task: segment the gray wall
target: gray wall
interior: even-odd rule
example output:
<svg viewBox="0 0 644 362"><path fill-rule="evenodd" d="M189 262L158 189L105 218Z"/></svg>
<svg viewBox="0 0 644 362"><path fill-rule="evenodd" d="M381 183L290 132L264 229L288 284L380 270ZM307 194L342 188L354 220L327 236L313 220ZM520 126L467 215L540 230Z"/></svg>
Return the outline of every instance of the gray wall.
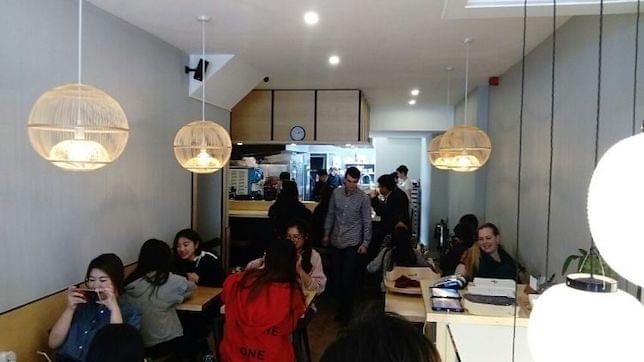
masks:
<svg viewBox="0 0 644 362"><path fill-rule="evenodd" d="M578 248L587 249L591 243L586 218L586 197L588 184L594 168L593 160L595 136L598 16L573 17L559 29L557 40L556 92L555 111L549 268L545 271L546 255L546 227L548 178L551 50L551 38L545 41L529 54L526 65L526 93L521 184L520 227L518 240L519 258L533 274L560 274L564 259ZM491 100L489 133L493 141L493 153L488 168L486 214L488 219L498 223L507 242L511 244L515 239L517 188L519 103L520 99L520 62L502 76L501 85L491 90ZM599 156L618 140L632 134L631 122L634 48L634 15L605 16L603 75L602 80L602 106L599 141ZM638 120L643 116L644 83L640 77L638 85ZM614 225L614 227L632 227L629 225ZM643 69L640 56L639 70Z"/></svg>
<svg viewBox="0 0 644 362"><path fill-rule="evenodd" d="M190 173L180 167L174 157L171 145L174 135L181 126L200 115L200 103L187 97L187 76L182 72L188 58L186 54L145 32L86 3L84 8L83 81L109 93L123 106L130 123L130 139L124 152L116 162L92 173L70 173L50 165L32 150L27 134L26 125L31 106L40 94L55 86L76 82L77 2L69 0L9 0L3 2L0 20L4 30L0 35L0 115L0 137L3 141L0 152L0 213L2 220L0 247L0 291L0 312L58 290L83 279L86 266L91 258L103 252L116 252L126 264L135 261L141 242L154 236L170 242L177 229L190 226ZM221 122L227 122L225 111ZM221 112L209 107L209 112Z"/></svg>

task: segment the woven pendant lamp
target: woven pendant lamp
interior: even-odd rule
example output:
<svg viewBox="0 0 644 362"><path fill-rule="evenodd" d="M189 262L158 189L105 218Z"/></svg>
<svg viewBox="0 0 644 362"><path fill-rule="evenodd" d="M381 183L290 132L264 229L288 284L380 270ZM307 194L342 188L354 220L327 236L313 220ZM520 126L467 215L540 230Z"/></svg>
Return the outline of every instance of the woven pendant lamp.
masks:
<svg viewBox="0 0 644 362"><path fill-rule="evenodd" d="M445 153L440 151L439 147L442 135L440 135L435 137L431 140L429 150L428 152L430 161L433 166L439 169L449 169L448 165L447 167L448 161Z"/></svg>
<svg viewBox="0 0 644 362"><path fill-rule="evenodd" d="M82 64L81 60L82 48L82 9L83 1L79 0L78 75L78 83L60 86L47 91L39 97L33 106L28 121L28 135L33 148L38 154L56 166L73 171L93 171L115 161L123 151L127 143L129 132L128 121L124 112L119 103L106 93L94 87L82 83Z"/></svg>
<svg viewBox="0 0 644 362"><path fill-rule="evenodd" d="M473 125L467 124L468 104L469 59L469 49L472 39L466 38L464 41L466 48L466 70L464 112L464 123L450 129L441 136L439 150L446 155L450 155L450 157L446 157L446 167L452 171L461 172L471 172L476 170L483 166L488 160L491 152L491 143L489 138L485 132Z"/></svg>
<svg viewBox="0 0 644 362"><path fill-rule="evenodd" d="M202 119L200 120L191 122L179 130L175 137L173 145L175 156L180 165L193 173L204 174L213 173L224 167L228 162L230 158L232 147L231 139L226 129L214 122L205 120L205 74L202 74ZM202 23L202 57L204 60L204 67L201 68L203 73L205 73L205 23L211 19L205 16L200 16L196 19Z"/></svg>

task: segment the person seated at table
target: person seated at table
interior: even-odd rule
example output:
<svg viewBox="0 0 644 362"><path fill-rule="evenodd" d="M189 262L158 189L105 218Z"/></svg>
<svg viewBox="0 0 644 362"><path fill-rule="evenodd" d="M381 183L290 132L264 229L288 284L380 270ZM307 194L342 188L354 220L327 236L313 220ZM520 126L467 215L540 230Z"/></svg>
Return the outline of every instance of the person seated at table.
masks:
<svg viewBox="0 0 644 362"><path fill-rule="evenodd" d="M369 362L373 361L386 362L398 362L402 361L417 362L441 362L437 351L432 342L422 335L414 325L395 314L381 312L375 315L368 315L353 323L345 330L340 332L338 338L327 347L319 361L324 362Z"/></svg>
<svg viewBox="0 0 644 362"><path fill-rule="evenodd" d="M94 338L88 351L87 362L143 362L145 357L143 341L139 331L135 328L127 324L111 324L100 329Z"/></svg>
<svg viewBox="0 0 644 362"><path fill-rule="evenodd" d="M280 237L285 234L287 222L295 218L300 218L311 223L312 215L311 211L299 200L299 195L297 185L295 182L287 180L282 183L282 189L278 196L276 201L270 207L268 211L268 215L274 232L273 236Z"/></svg>
<svg viewBox="0 0 644 362"><path fill-rule="evenodd" d="M188 280L202 286L213 287L221 287L225 276L220 259L215 254L202 250L203 243L199 234L191 229L183 229L175 235L173 246L174 256L174 272L179 275L186 276ZM209 327L218 314L219 303L215 303L212 307L199 313L178 313L184 332L184 339L188 350L199 353L204 356L214 355L208 346L207 338L210 331Z"/></svg>
<svg viewBox="0 0 644 362"><path fill-rule="evenodd" d="M312 248L310 228L307 222L301 219L295 219L287 223L286 233L284 237L295 245L298 257L297 256L296 268L298 279L303 290L314 291L318 295L324 291L326 285L327 279L323 269L321 257L319 253ZM246 269L256 269L264 267L264 257L253 260L248 264Z"/></svg>
<svg viewBox="0 0 644 362"><path fill-rule="evenodd" d="M221 287L225 276L220 259L215 254L202 250L203 242L199 234L195 231L191 229L183 229L175 235L173 246L174 256L174 272L185 277L196 284L211 287Z"/></svg>
<svg viewBox="0 0 644 362"><path fill-rule="evenodd" d="M224 283L222 298L225 308L224 338L220 345L222 361L262 360L271 361L295 361L291 337L299 319L303 316L306 308L304 296L298 283L296 268L297 252L293 242L278 239L270 243L264 259L264 268L247 270L228 276Z"/></svg>
<svg viewBox="0 0 644 362"><path fill-rule="evenodd" d="M124 267L120 258L114 254L103 254L90 261L86 273L86 287L95 291L84 291L72 286L67 291L67 300L66 307L49 334L48 344L50 348L57 349L57 361L85 361L90 344L100 329L110 324L118 324L127 323L139 329L141 319L139 312L120 296L122 291L124 275Z"/></svg>
<svg viewBox="0 0 644 362"><path fill-rule="evenodd" d="M141 247L136 268L125 280L126 285L125 290L127 300L139 309L142 315L141 332L146 350L146 355L153 358L174 354L178 352L186 353L190 351L180 351L183 344L183 330L175 308L179 304L195 290L195 284L184 277L171 273L172 259L171 250L165 242L155 239L149 239Z"/></svg>
<svg viewBox="0 0 644 362"><path fill-rule="evenodd" d="M469 213L462 216L459 220L459 224L463 223L471 225L474 231L473 232L473 239L477 239L478 236L476 231L478 230L479 224L478 218L473 214Z"/></svg>
<svg viewBox="0 0 644 362"><path fill-rule="evenodd" d="M461 261L464 254L474 243L474 235L477 233L475 228L470 223L461 222L454 227L454 235L449 246L440 257L440 267L442 276L451 275L455 273L456 268Z"/></svg>
<svg viewBox="0 0 644 362"><path fill-rule="evenodd" d="M405 226L397 226L391 235L387 235L377 256L368 264L366 268L369 273L374 273L382 269L382 276L384 281L387 272L392 271L394 267L398 266L413 267L430 267L434 268L433 263L424 259L418 250L412 247L411 238L411 232ZM381 290L385 292L384 285L381 279Z"/></svg>
<svg viewBox="0 0 644 362"><path fill-rule="evenodd" d="M460 264L456 268L455 274L461 275L471 280L476 277L503 279L516 279L516 263L512 257L501 247L500 242L501 239L499 229L493 223L485 223L478 228L478 243L469 248L464 254Z"/></svg>

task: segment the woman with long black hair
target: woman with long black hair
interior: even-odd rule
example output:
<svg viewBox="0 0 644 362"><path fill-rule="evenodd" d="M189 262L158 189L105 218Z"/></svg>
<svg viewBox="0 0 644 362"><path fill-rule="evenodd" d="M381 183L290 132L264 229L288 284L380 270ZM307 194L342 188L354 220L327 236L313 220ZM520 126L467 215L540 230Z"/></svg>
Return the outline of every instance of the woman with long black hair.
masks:
<svg viewBox="0 0 644 362"><path fill-rule="evenodd" d="M269 209L268 214L273 230L273 237L280 237L286 233L286 223L293 219L297 218L302 219L310 223L312 218L312 213L299 199L299 195L297 185L295 182L288 180L282 182L282 189L278 195L277 199Z"/></svg>
<svg viewBox="0 0 644 362"><path fill-rule="evenodd" d="M296 248L292 241L277 240L270 243L264 259L264 267L230 275L224 283L222 298L226 308L224 338L220 345L220 351L223 361L253 360L282 361L294 361L294 353L290 337L299 319L305 312L304 296L299 286L296 268Z"/></svg>
<svg viewBox="0 0 644 362"><path fill-rule="evenodd" d="M320 254L312 247L310 226L306 221L301 219L294 219L286 224L286 231L284 238L290 241L295 245L297 253L296 271L298 276L298 280L303 290L313 291L318 295L322 293L325 289L327 278L324 272ZM264 262L265 256L252 261L247 265L246 269L255 269L264 267Z"/></svg>
<svg viewBox="0 0 644 362"><path fill-rule="evenodd" d="M170 248L165 242L155 239L148 239L141 248L136 269L125 280L125 291L127 299L130 303L139 309L142 315L141 332L146 350L146 355L155 358L178 352L182 343L183 330L175 308L179 304L197 288L194 283L190 282L184 277L171 273L172 261L172 256Z"/></svg>

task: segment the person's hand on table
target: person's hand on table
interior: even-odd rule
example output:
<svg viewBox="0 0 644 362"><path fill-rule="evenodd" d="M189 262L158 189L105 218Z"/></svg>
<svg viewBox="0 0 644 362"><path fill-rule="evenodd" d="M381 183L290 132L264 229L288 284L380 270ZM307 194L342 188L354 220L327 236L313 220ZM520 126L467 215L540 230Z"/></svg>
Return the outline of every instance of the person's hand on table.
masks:
<svg viewBox="0 0 644 362"><path fill-rule="evenodd" d="M195 273L187 273L186 277L187 277L188 280L196 284L198 283L199 279L199 275Z"/></svg>
<svg viewBox="0 0 644 362"><path fill-rule="evenodd" d="M362 255L366 254L368 249L367 248L365 245L361 245L358 249L358 254L362 254Z"/></svg>

